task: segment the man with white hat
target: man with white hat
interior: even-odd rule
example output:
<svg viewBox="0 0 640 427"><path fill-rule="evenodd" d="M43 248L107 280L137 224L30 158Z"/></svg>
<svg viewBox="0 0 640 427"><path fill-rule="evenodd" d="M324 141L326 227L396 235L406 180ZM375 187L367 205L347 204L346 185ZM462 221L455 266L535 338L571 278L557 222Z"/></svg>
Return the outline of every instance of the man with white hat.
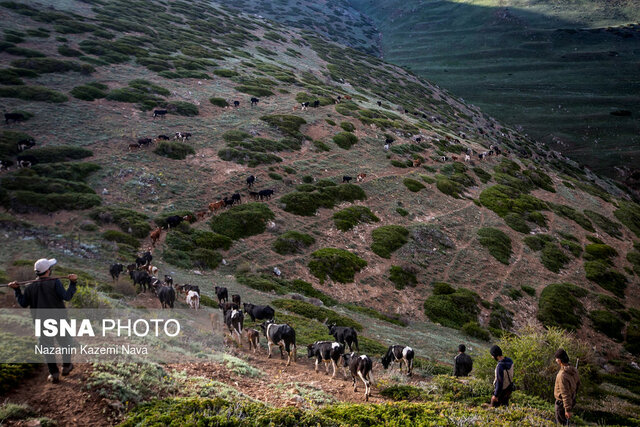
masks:
<svg viewBox="0 0 640 427"><path fill-rule="evenodd" d="M71 273L67 277L71 283L66 291L59 278L51 278L52 269L57 260L43 258L35 262L34 268L37 278L25 288L24 293L20 289L18 282L12 282L8 285L14 289L17 302L23 307L31 307L33 316L37 316L35 309L60 309L65 311L57 314L57 316L66 317L66 308L64 302L71 300L76 291L77 275ZM45 358L50 374L47 379L54 383L59 383L59 371L54 354L45 354ZM63 364L62 375L67 376L73 368L70 354L63 353ZM72 339L67 336L56 336L55 339L60 347L68 347L73 345ZM39 338L39 344L44 347L54 347L54 337L47 337L43 334Z"/></svg>

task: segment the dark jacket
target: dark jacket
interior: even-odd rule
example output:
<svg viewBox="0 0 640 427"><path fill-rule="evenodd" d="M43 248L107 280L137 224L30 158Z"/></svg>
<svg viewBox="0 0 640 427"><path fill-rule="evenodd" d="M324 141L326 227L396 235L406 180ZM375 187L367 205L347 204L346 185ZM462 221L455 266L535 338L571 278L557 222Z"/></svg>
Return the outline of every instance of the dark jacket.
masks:
<svg viewBox="0 0 640 427"><path fill-rule="evenodd" d="M23 294L20 288L15 289L15 296L18 303L23 307L29 307L32 309L66 309L64 301L70 301L76 291L76 282L72 281L66 291L59 279L49 279L45 278L34 281L26 287Z"/></svg>
<svg viewBox="0 0 640 427"><path fill-rule="evenodd" d="M514 373L513 366L513 362L509 357L504 357L497 365L495 370L494 391L493 395L497 396L513 382L513 377Z"/></svg>
<svg viewBox="0 0 640 427"><path fill-rule="evenodd" d="M454 376L458 377L461 376L467 376L472 370L473 366L473 362L471 357L465 353L460 353L455 357L454 362Z"/></svg>

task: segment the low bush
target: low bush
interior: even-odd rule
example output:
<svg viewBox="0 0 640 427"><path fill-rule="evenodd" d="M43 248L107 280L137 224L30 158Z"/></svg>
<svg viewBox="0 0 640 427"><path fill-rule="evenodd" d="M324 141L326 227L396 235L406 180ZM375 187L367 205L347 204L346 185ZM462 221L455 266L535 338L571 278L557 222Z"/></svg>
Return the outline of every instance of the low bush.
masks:
<svg viewBox="0 0 640 427"><path fill-rule="evenodd" d="M620 207L614 212L614 216L632 232L638 237L640 237L640 206L636 203L631 202L627 201L620 201L618 205Z"/></svg>
<svg viewBox="0 0 640 427"><path fill-rule="evenodd" d="M211 97L209 100L212 105L219 107L228 107L229 105L227 101L223 98L215 97Z"/></svg>
<svg viewBox="0 0 640 427"><path fill-rule="evenodd" d="M558 273L570 259L555 243L549 243L551 242L545 244L544 248L542 249L540 258L542 263L548 270L553 272Z"/></svg>
<svg viewBox="0 0 640 427"><path fill-rule="evenodd" d="M396 225L389 225L383 226L377 228L372 231L372 241L371 249L374 253L383 258L390 258L392 253L407 243L409 231L404 227Z"/></svg>
<svg viewBox="0 0 640 427"><path fill-rule="evenodd" d="M534 251L538 251L542 250L547 243L555 242L555 240L552 236L544 234L538 234L524 237L523 241L530 249Z"/></svg>
<svg viewBox="0 0 640 427"><path fill-rule="evenodd" d="M113 230L109 230L104 232L102 236L105 240L112 241L118 243L122 243L131 246L135 248L139 247L140 243L138 239L137 239L131 235L119 231Z"/></svg>
<svg viewBox="0 0 640 427"><path fill-rule="evenodd" d="M603 231L613 237L618 238L622 237L621 229L621 225L611 220L605 216L590 210L584 210L584 214Z"/></svg>
<svg viewBox="0 0 640 427"><path fill-rule="evenodd" d="M380 391L380 395L395 401L427 401L431 400L431 397L427 391L421 388L411 385L396 384L391 386L386 387Z"/></svg>
<svg viewBox="0 0 640 427"><path fill-rule="evenodd" d="M451 196L455 198L459 198L464 190L464 185L460 184L445 177L439 176L438 175L436 183L436 187L444 194Z"/></svg>
<svg viewBox="0 0 640 427"><path fill-rule="evenodd" d="M90 74L96 70L93 67L87 64L82 64L72 61L68 61L51 58L29 58L25 59L19 59L11 62L12 67L21 68L32 70L39 74L50 73L63 73L71 71L75 71L84 74Z"/></svg>
<svg viewBox="0 0 640 427"><path fill-rule="evenodd" d="M60 54L67 57L80 57L84 55L81 51L71 48L70 47L65 45L60 45L57 50Z"/></svg>
<svg viewBox="0 0 640 427"><path fill-rule="evenodd" d="M308 123L303 118L291 115L267 115L260 118L260 119L277 128L282 133L287 136L300 140L304 138L304 135L299 130L302 125Z"/></svg>
<svg viewBox="0 0 640 427"><path fill-rule="evenodd" d="M608 290L620 298L624 298L627 285L627 278L622 274L614 270L610 269L608 263L602 260L596 260L594 261L588 261L584 262L584 267L587 279L596 283L604 289Z"/></svg>
<svg viewBox="0 0 640 427"><path fill-rule="evenodd" d="M332 208L337 204L343 202L353 202L357 200L365 200L367 196L362 188L353 184L343 184L339 186L334 184L322 186L320 180L316 185L314 191L298 191L286 194L279 201L285 205L284 210L297 215L306 216L311 216L315 214L319 208Z"/></svg>
<svg viewBox="0 0 640 427"><path fill-rule="evenodd" d="M188 102L182 101L171 101L166 104L166 108L169 113L189 117L197 116L199 113L198 107L194 104Z"/></svg>
<svg viewBox="0 0 640 427"><path fill-rule="evenodd" d="M349 283L354 281L355 273L367 266L367 262L351 252L342 249L330 248L323 248L312 253L308 265L311 273L323 283L327 276L334 281L341 283Z"/></svg>
<svg viewBox="0 0 640 427"><path fill-rule="evenodd" d="M346 150L349 149L359 141L356 135L350 132L340 132L333 137L333 141L337 146Z"/></svg>
<svg viewBox="0 0 640 427"><path fill-rule="evenodd" d="M104 98L108 95L105 91L98 88L94 86L89 85L75 86L70 92L72 96L79 99L87 101L92 101L98 99Z"/></svg>
<svg viewBox="0 0 640 427"><path fill-rule="evenodd" d="M78 160L92 156L93 152L85 148L72 146L47 146L43 147L30 149L28 154L36 158L37 163L50 163L65 162L71 160Z"/></svg>
<svg viewBox="0 0 640 427"><path fill-rule="evenodd" d="M361 223L369 223L378 222L379 218L373 214L370 209L364 206L351 206L335 213L334 212L333 218L336 228L342 231L347 231Z"/></svg>
<svg viewBox="0 0 640 427"><path fill-rule="evenodd" d="M540 295L538 303L538 313L537 317L540 322L547 327L559 327L568 330L574 330L580 328L582 321L581 319L584 312L584 307L578 298L584 297L589 293L584 289L569 283L550 284L544 288Z"/></svg>
<svg viewBox="0 0 640 427"><path fill-rule="evenodd" d="M612 247L608 245L601 243L593 243L585 246L585 251L584 258L587 260L603 260L608 262L610 259L618 256L618 252Z"/></svg>
<svg viewBox="0 0 640 427"><path fill-rule="evenodd" d="M465 324L469 322L477 322L477 316L479 312L478 303L480 299L478 295L474 292L464 288L459 288L451 293L446 293L434 294L427 298L424 303L424 309L425 313L430 320L435 323L439 323L444 326L460 329ZM446 288L441 285L440 288Z"/></svg>
<svg viewBox="0 0 640 427"><path fill-rule="evenodd" d="M531 296L535 297L536 293L536 289L531 286L527 285L522 285L521 288L525 293Z"/></svg>
<svg viewBox="0 0 640 427"><path fill-rule="evenodd" d="M277 299L272 301L272 304L276 307L297 314L310 319L314 319L322 322L326 321L329 325L334 323L338 326L352 327L361 332L363 328L361 324L345 316L339 314L334 311L322 307L318 307L314 305L303 301L290 299Z"/></svg>
<svg viewBox="0 0 640 427"><path fill-rule="evenodd" d="M251 85L239 85L234 88L239 92L243 92L257 97L262 97L271 96L275 94L269 89L257 86Z"/></svg>
<svg viewBox="0 0 640 427"><path fill-rule="evenodd" d="M492 310L489 318L489 322L488 327L508 331L512 328L513 324L513 319L514 313L507 309L499 303L495 302L491 305Z"/></svg>
<svg viewBox="0 0 640 427"><path fill-rule="evenodd" d="M575 209L569 206L551 203L547 203L553 212L560 216L574 221L584 229L591 232L595 232L595 229L592 224L586 216Z"/></svg>
<svg viewBox="0 0 640 427"><path fill-rule="evenodd" d="M582 246L572 241L568 240L561 240L560 242L560 246L571 253L575 258L578 258L582 253Z"/></svg>
<svg viewBox="0 0 640 427"><path fill-rule="evenodd" d="M506 265L508 265L512 253L511 240L505 233L498 229L485 227L478 230L479 243L488 249L490 254L500 262Z"/></svg>
<svg viewBox="0 0 640 427"><path fill-rule="evenodd" d="M188 155L195 154L195 150L191 145L176 141L160 141L156 147L153 152L158 155L169 158L179 160L185 159Z"/></svg>
<svg viewBox="0 0 640 427"><path fill-rule="evenodd" d="M345 132L352 132L355 130L355 126L352 123L348 122L342 122L341 121L340 126Z"/></svg>
<svg viewBox="0 0 640 427"><path fill-rule="evenodd" d="M628 324L625 336L625 344L624 346L626 350L635 355L640 355L640 321L634 319Z"/></svg>
<svg viewBox="0 0 640 427"><path fill-rule="evenodd" d="M217 69L212 72L216 75L216 76L229 78L232 77L236 76L240 74L235 71L226 69Z"/></svg>
<svg viewBox="0 0 640 427"><path fill-rule="evenodd" d="M266 229L266 223L275 218L275 214L271 211L267 205L260 203L248 203L240 205L234 206L228 210L213 217L209 224L214 232L230 237L235 240L263 233Z"/></svg>
<svg viewBox="0 0 640 427"><path fill-rule="evenodd" d="M589 312L589 318L593 324L595 330L602 333L615 340L619 341L623 340L622 330L624 326L624 322L620 319L618 315L606 310L596 310Z"/></svg>
<svg viewBox="0 0 640 427"><path fill-rule="evenodd" d="M352 311L360 313L376 319L382 320L400 326L407 326L407 322L404 321L396 316L389 315L381 313L376 310L369 307L358 305L351 303L345 303L347 304L342 304L342 306Z"/></svg>
<svg viewBox="0 0 640 427"><path fill-rule="evenodd" d="M130 232L131 235L137 238L144 238L148 236L151 229L146 215L129 209L116 207L101 207L93 210L89 215L92 219L101 224L115 223L124 232Z"/></svg>
<svg viewBox="0 0 640 427"><path fill-rule="evenodd" d="M476 322L472 321L473 322L468 322L463 325L461 329L466 335L486 341L487 341L491 338L491 334L487 330L483 328Z"/></svg>
<svg viewBox="0 0 640 427"><path fill-rule="evenodd" d="M479 167L475 167L472 169L474 172L483 183L487 183L491 178L491 174L490 174L483 169Z"/></svg>
<svg viewBox="0 0 640 427"><path fill-rule="evenodd" d="M514 213L510 213L505 215L503 219L508 226L514 230L518 232L528 234L531 230L525 219L519 214Z"/></svg>
<svg viewBox="0 0 640 427"><path fill-rule="evenodd" d="M272 247L274 251L282 255L305 253L304 250L315 243L315 238L307 234L294 231L287 231L279 236L273 243Z"/></svg>
<svg viewBox="0 0 640 427"><path fill-rule="evenodd" d="M413 192L418 192L423 189L426 188L423 184L416 180L410 178L406 178L402 181L406 188Z"/></svg>
<svg viewBox="0 0 640 427"><path fill-rule="evenodd" d="M395 286L399 290L403 289L407 286L414 287L417 285L417 280L415 272L405 269L399 266L391 265L389 272L389 279Z"/></svg>
<svg viewBox="0 0 640 427"><path fill-rule="evenodd" d="M326 306L333 306L337 304L336 300L316 289L308 282L298 279L288 280L280 278L276 278L271 275L237 274L235 279L241 284L263 292L274 292L282 295L293 292L301 294L308 297L320 299Z"/></svg>
<svg viewBox="0 0 640 427"><path fill-rule="evenodd" d="M28 85L30 86L4 87L0 87L0 97L11 98L16 98L24 100L57 103L67 102L68 98L66 95L51 89L41 86Z"/></svg>

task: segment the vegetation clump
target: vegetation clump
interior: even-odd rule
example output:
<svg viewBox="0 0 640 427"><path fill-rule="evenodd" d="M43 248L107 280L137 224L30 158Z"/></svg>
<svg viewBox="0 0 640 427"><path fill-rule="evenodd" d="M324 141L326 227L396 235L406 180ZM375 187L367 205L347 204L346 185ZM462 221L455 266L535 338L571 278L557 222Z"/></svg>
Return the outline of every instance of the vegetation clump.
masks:
<svg viewBox="0 0 640 427"><path fill-rule="evenodd" d="M478 230L479 243L488 249L490 254L500 262L506 265L508 265L512 253L511 240L505 233L500 230L493 228L486 227Z"/></svg>
<svg viewBox="0 0 640 427"><path fill-rule="evenodd" d="M378 222L379 218L373 214L369 208L364 206L351 206L335 213L334 212L333 219L337 229L342 231L346 231L350 230L357 225L361 223L367 223Z"/></svg>
<svg viewBox="0 0 640 427"><path fill-rule="evenodd" d="M416 180L410 178L406 178L402 181L406 188L413 192L418 192L426 187L420 182Z"/></svg>
<svg viewBox="0 0 640 427"><path fill-rule="evenodd" d="M489 331L483 328L475 321L471 321L464 324L461 329L466 335L483 340L484 341L489 341L491 335Z"/></svg>
<svg viewBox="0 0 640 427"><path fill-rule="evenodd" d="M544 288L540 295L538 305L538 319L547 327L559 327L568 330L572 330L579 329L582 323L581 318L584 312L584 307L579 298L584 297L589 293L584 289L569 283L550 284Z"/></svg>
<svg viewBox="0 0 640 427"><path fill-rule="evenodd" d="M624 323L618 315L606 310L596 310L589 312L589 318L593 324L595 330L602 333L615 340L619 341L623 340L622 330L624 326Z"/></svg>
<svg viewBox="0 0 640 427"><path fill-rule="evenodd" d="M374 253L383 258L390 258L392 253L407 243L409 231L404 227L396 225L388 225L386 226L382 226L377 228L372 231L372 237L373 241L371 248Z"/></svg>
<svg viewBox="0 0 640 427"><path fill-rule="evenodd" d="M261 117L262 120L275 127L286 136L301 140L305 137L299 130L301 126L307 123L306 120L300 117L291 115L266 115Z"/></svg>
<svg viewBox="0 0 640 427"><path fill-rule="evenodd" d="M303 301L290 299L277 299L272 301L272 303L275 307L283 309L292 313L298 314L307 318L313 319L330 324L334 323L339 326L345 326L352 327L359 331L363 329L362 325L349 317L341 315L332 310L314 305Z"/></svg>
<svg viewBox="0 0 640 427"><path fill-rule="evenodd" d="M195 150L191 145L176 141L160 141L157 145L153 152L160 156L167 157L172 159L181 160L185 159L188 155L195 154Z"/></svg>
<svg viewBox="0 0 640 427"><path fill-rule="evenodd" d="M367 266L367 262L351 252L342 249L330 248L324 248L311 253L311 259L308 265L311 273L320 280L320 284L325 282L327 276L334 281L341 283L349 283L354 281L355 273Z"/></svg>
<svg viewBox="0 0 640 427"><path fill-rule="evenodd" d="M275 215L267 205L260 203L248 203L240 205L234 206L228 210L217 215L212 218L210 225L213 231L235 240L263 233L266 229L266 223L270 220L274 219Z"/></svg>
<svg viewBox="0 0 640 427"><path fill-rule="evenodd" d="M627 201L619 201L619 208L614 212L614 216L639 238L640 236L640 206L636 203L631 202Z"/></svg>
<svg viewBox="0 0 640 427"><path fill-rule="evenodd" d="M74 87L70 92L72 96L79 99L87 101L92 101L98 99L104 98L107 96L107 92L104 90L108 87L99 83L95 84L88 84L80 86Z"/></svg>
<svg viewBox="0 0 640 427"><path fill-rule="evenodd" d="M149 225L147 215L126 208L114 207L100 207L93 210L89 215L93 220L101 224L107 224L114 223L124 232L129 232L133 237L140 238L146 238L151 230L151 226Z"/></svg>
<svg viewBox="0 0 640 427"><path fill-rule="evenodd" d="M295 254L303 253L304 250L315 243L315 238L307 234L294 231L287 231L279 236L273 243L272 247L274 251L282 255Z"/></svg>
<svg viewBox="0 0 640 427"><path fill-rule="evenodd" d="M424 309L425 313L430 320L435 323L439 323L444 326L460 329L464 325L469 322L477 322L477 316L479 312L478 303L480 299L476 293L465 288L454 289L449 285L445 283L435 283L433 294L424 301Z"/></svg>
<svg viewBox="0 0 640 427"><path fill-rule="evenodd" d="M608 262L604 260L599 259L597 260L584 262L584 267L587 279L596 283L604 289L608 290L618 297L624 298L627 285L627 278L622 274L610 268Z"/></svg>
<svg viewBox="0 0 640 427"><path fill-rule="evenodd" d="M345 150L349 149L359 141L356 135L350 132L341 132L336 134L333 138L334 143L339 147L345 149Z"/></svg>
<svg viewBox="0 0 640 427"><path fill-rule="evenodd" d="M312 192L310 187L306 188L305 191L297 191L286 194L279 201L285 205L284 210L297 215L306 216L311 216L315 214L319 208L324 208L331 209L337 204L343 202L353 202L357 200L365 200L367 197L363 189L355 184L329 185L321 185L317 182Z"/></svg>
<svg viewBox="0 0 640 427"><path fill-rule="evenodd" d="M618 238L622 237L621 229L621 225L616 222L611 220L605 216L593 211L589 210L584 210L584 214L597 226L606 233L613 237Z"/></svg>
<svg viewBox="0 0 640 427"><path fill-rule="evenodd" d="M414 287L417 285L417 278L415 272L405 268L398 266L392 265L389 270L389 280L395 285L396 289L401 290L407 286Z"/></svg>

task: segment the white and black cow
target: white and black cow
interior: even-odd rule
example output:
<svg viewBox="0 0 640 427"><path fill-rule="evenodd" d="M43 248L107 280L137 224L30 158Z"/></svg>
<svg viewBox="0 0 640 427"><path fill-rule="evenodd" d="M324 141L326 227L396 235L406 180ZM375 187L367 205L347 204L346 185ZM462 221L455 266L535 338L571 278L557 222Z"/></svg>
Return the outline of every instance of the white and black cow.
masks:
<svg viewBox="0 0 640 427"><path fill-rule="evenodd" d="M373 383L372 368L373 363L370 357L363 355L358 355L354 352L342 355L343 365L344 367L348 367L353 381L354 392L357 392L356 377L359 377L363 382L365 386L365 401L368 401L368 398L371 394L371 384Z"/></svg>
<svg viewBox="0 0 640 427"><path fill-rule="evenodd" d="M249 315L254 323L256 319L261 320L274 320L275 312L273 308L267 305L263 306L259 305L255 305L250 303L244 303L243 306L245 313L249 314Z"/></svg>
<svg viewBox="0 0 640 427"><path fill-rule="evenodd" d="M337 342L323 341L318 341L307 346L307 354L308 358L316 357L315 367L315 371L318 372L318 367L321 361L325 363L325 371L327 375L329 372L329 363L331 363L333 370L332 379L335 378L337 368L337 364L344 352L345 346Z"/></svg>
<svg viewBox="0 0 640 427"><path fill-rule="evenodd" d="M267 340L268 350L268 357L271 358L271 346L276 345L280 348L281 358L284 359L283 348L286 351L288 356L286 365L289 366L292 358L295 363L296 359L296 339L295 330L287 324L275 324L272 320L263 322L260 326Z"/></svg>
<svg viewBox="0 0 640 427"><path fill-rule="evenodd" d="M399 363L399 367L401 372L403 363L406 363L407 367L407 375L410 376L412 375L413 362L415 354L413 349L411 347L399 345L394 345L389 347L386 354L382 357L381 362L384 368L387 369L391 363Z"/></svg>
<svg viewBox="0 0 640 427"><path fill-rule="evenodd" d="M337 342L344 345L348 345L350 351L353 351L352 345L355 345L356 350L359 351L358 339L356 330L352 327L335 326L335 324L327 325L329 330L329 334L333 336Z"/></svg>
<svg viewBox="0 0 640 427"><path fill-rule="evenodd" d="M241 345L241 340L243 328L244 318L242 311L236 309L228 310L224 313L224 320L227 327L233 339L235 333L236 337L237 335L238 344Z"/></svg>

